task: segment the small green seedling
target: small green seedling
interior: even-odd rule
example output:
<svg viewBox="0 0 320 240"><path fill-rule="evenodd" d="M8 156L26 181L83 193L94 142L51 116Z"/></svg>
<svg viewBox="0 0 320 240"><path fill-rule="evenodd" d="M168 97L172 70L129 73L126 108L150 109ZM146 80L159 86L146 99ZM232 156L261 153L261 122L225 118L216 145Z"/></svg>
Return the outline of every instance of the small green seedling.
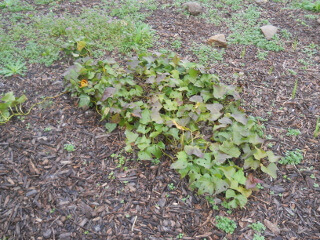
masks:
<svg viewBox="0 0 320 240"><path fill-rule="evenodd" d="M23 75L26 70L25 63L18 61L14 63L10 63L5 66L6 67L0 70L0 74L5 76L6 77L12 76L15 75Z"/></svg>
<svg viewBox="0 0 320 240"><path fill-rule="evenodd" d="M315 188L319 188L319 184L318 183L314 183L313 186Z"/></svg>
<svg viewBox="0 0 320 240"><path fill-rule="evenodd" d="M258 222L250 224L248 227L249 227L257 233L263 233L266 229L266 228L259 220Z"/></svg>
<svg viewBox="0 0 320 240"><path fill-rule="evenodd" d="M221 230L226 231L224 232L232 234L237 227L235 221L223 216L216 216L216 227Z"/></svg>
<svg viewBox="0 0 320 240"><path fill-rule="evenodd" d="M183 233L179 233L176 237L178 239L182 239L184 235Z"/></svg>
<svg viewBox="0 0 320 240"><path fill-rule="evenodd" d="M67 152L71 152L75 151L75 146L72 144L66 144L65 143L64 148Z"/></svg>
<svg viewBox="0 0 320 240"><path fill-rule="evenodd" d="M46 127L45 129L44 127L44 132L49 132L53 129L50 127Z"/></svg>
<svg viewBox="0 0 320 240"><path fill-rule="evenodd" d="M254 234L254 236L252 240L265 240L265 237L260 235L261 234Z"/></svg>
<svg viewBox="0 0 320 240"><path fill-rule="evenodd" d="M301 134L300 130L298 129L293 129L289 128L286 135L289 136L297 136Z"/></svg>
<svg viewBox="0 0 320 240"><path fill-rule="evenodd" d="M301 163L301 162L303 159L302 151L298 149L294 150L296 151L287 151L284 157L279 160L279 163L285 165L295 165Z"/></svg>
<svg viewBox="0 0 320 240"><path fill-rule="evenodd" d="M320 134L320 117L317 118L316 127L314 132L314 136L315 138L319 136Z"/></svg>
<svg viewBox="0 0 320 240"><path fill-rule="evenodd" d="M169 183L171 184L168 184L168 187L171 191L175 189L176 188L174 184L173 183Z"/></svg>
<svg viewBox="0 0 320 240"><path fill-rule="evenodd" d="M297 88L298 84L298 78L295 82L295 84L291 95L291 99L294 99L296 95ZM294 75L296 75L295 73Z"/></svg>

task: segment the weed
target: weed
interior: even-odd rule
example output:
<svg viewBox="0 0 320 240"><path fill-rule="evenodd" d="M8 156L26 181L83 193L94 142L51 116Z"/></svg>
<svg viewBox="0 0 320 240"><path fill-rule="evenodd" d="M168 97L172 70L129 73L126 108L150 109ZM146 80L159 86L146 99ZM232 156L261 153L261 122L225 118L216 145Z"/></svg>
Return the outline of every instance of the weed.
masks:
<svg viewBox="0 0 320 240"><path fill-rule="evenodd" d="M265 60L268 55L268 52L266 51L258 51L257 56L258 59L261 60Z"/></svg>
<svg viewBox="0 0 320 240"><path fill-rule="evenodd" d="M5 68L0 70L0 74L5 76L6 77L12 76L15 75L23 75L26 70L25 63L18 61L17 62L13 62L5 65Z"/></svg>
<svg viewBox="0 0 320 240"><path fill-rule="evenodd" d="M232 234L237 227L235 221L223 216L216 216L216 227L221 230L225 231L227 233Z"/></svg>
<svg viewBox="0 0 320 240"><path fill-rule="evenodd" d="M300 130L298 129L293 129L289 128L287 131L286 135L289 136L297 136L301 134Z"/></svg>
<svg viewBox="0 0 320 240"><path fill-rule="evenodd" d="M182 46L182 41L179 39L177 39L172 42L172 47L176 49L180 49Z"/></svg>
<svg viewBox="0 0 320 240"><path fill-rule="evenodd" d="M67 152L71 152L75 151L75 146L72 144L64 144L64 148Z"/></svg>
<svg viewBox="0 0 320 240"><path fill-rule="evenodd" d="M303 16L307 19L309 19L314 20L318 18L318 16L317 15L307 14Z"/></svg>
<svg viewBox="0 0 320 240"><path fill-rule="evenodd" d="M314 174L312 174L311 173L310 178L315 179L316 179L316 178Z"/></svg>
<svg viewBox="0 0 320 240"><path fill-rule="evenodd" d="M291 97L291 99L294 99L295 98L298 85L298 78L295 82L292 92Z"/></svg>
<svg viewBox="0 0 320 240"><path fill-rule="evenodd" d="M297 75L297 72L292 69L287 69L288 72L292 75Z"/></svg>
<svg viewBox="0 0 320 240"><path fill-rule="evenodd" d="M191 51L196 55L199 60L200 63L206 65L212 62L221 61L223 60L223 55L225 51L226 50L222 49L219 50L210 46L202 44L193 44Z"/></svg>
<svg viewBox="0 0 320 240"><path fill-rule="evenodd" d="M313 136L314 134L314 138L318 137L320 134L320 117L318 117L316 123L316 125L315 130Z"/></svg>
<svg viewBox="0 0 320 240"><path fill-rule="evenodd" d="M259 183L255 186L259 189L264 189L263 185L260 183Z"/></svg>
<svg viewBox="0 0 320 240"><path fill-rule="evenodd" d="M290 40L292 38L292 34L286 29L282 29L280 32L280 33L283 37L284 38L288 40Z"/></svg>
<svg viewBox="0 0 320 240"><path fill-rule="evenodd" d="M303 0L302 2L296 3L295 4L296 7L300 7L300 8L311 11L320 12L320 1L313 2L312 0Z"/></svg>
<svg viewBox="0 0 320 240"><path fill-rule="evenodd" d="M266 228L259 220L258 222L250 224L248 227L249 227L257 233L263 233L266 229Z"/></svg>
<svg viewBox="0 0 320 240"><path fill-rule="evenodd" d="M255 233L253 239L251 240L265 240L265 237L259 234Z"/></svg>
<svg viewBox="0 0 320 240"><path fill-rule="evenodd" d="M172 183L168 184L169 191L170 190L172 191L175 190L176 187L175 187L174 183Z"/></svg>
<svg viewBox="0 0 320 240"><path fill-rule="evenodd" d="M300 164L303 159L302 151L298 149L297 149L293 151L287 151L284 157L279 160L279 163L285 165L293 165Z"/></svg>
<svg viewBox="0 0 320 240"><path fill-rule="evenodd" d="M50 213L51 214L52 214L57 210L54 208L49 211Z"/></svg>
<svg viewBox="0 0 320 240"><path fill-rule="evenodd" d="M315 188L319 188L319 184L318 183L314 183L313 186Z"/></svg>
<svg viewBox="0 0 320 240"><path fill-rule="evenodd" d="M183 233L179 233L176 237L176 239L181 239L185 236L184 235Z"/></svg>
<svg viewBox="0 0 320 240"><path fill-rule="evenodd" d="M115 159L116 163L118 164L117 167L118 168L120 168L124 166L124 165L127 161L126 157L122 155L118 154L112 154L111 157Z"/></svg>

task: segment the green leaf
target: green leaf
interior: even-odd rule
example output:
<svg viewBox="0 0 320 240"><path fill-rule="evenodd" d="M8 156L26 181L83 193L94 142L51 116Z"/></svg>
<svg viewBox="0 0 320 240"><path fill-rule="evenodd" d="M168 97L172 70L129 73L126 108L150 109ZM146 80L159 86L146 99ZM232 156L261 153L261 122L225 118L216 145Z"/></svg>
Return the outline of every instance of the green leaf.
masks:
<svg viewBox="0 0 320 240"><path fill-rule="evenodd" d="M185 169L188 165L188 155L183 151L179 152L178 152L177 156L178 160L176 162L172 163L170 167L173 169Z"/></svg>
<svg viewBox="0 0 320 240"><path fill-rule="evenodd" d="M150 110L146 109L145 109L141 112L141 116L140 123L147 125L150 121L151 122Z"/></svg>
<svg viewBox="0 0 320 240"><path fill-rule="evenodd" d="M128 130L126 130L125 133L127 140L128 143L134 143L136 139L137 139L139 135Z"/></svg>
<svg viewBox="0 0 320 240"><path fill-rule="evenodd" d="M200 149L198 148L200 147L195 146L187 145L184 147L184 151L189 155L194 155L200 158L203 158L204 156L204 155Z"/></svg>
<svg viewBox="0 0 320 240"><path fill-rule="evenodd" d="M162 152L159 146L154 144L152 146L148 147L146 151L151 154L155 156L156 158L160 158L162 156Z"/></svg>
<svg viewBox="0 0 320 240"><path fill-rule="evenodd" d="M7 92L1 99L2 101L7 102L13 102L15 99L14 93L11 91L12 92Z"/></svg>
<svg viewBox="0 0 320 240"><path fill-rule="evenodd" d="M197 102L203 103L201 102L203 102L203 98L202 97L198 95L196 95L192 96L190 99L189 97L189 101L194 102L198 103Z"/></svg>
<svg viewBox="0 0 320 240"><path fill-rule="evenodd" d="M223 99L224 98L226 93L227 93L227 88L223 85L215 85L214 88L214 94L213 94L215 98L219 99Z"/></svg>
<svg viewBox="0 0 320 240"><path fill-rule="evenodd" d="M248 121L248 119L247 119L245 114L240 112L235 113L231 114L231 118L232 117L238 122L243 123L241 124L246 125Z"/></svg>
<svg viewBox="0 0 320 240"><path fill-rule="evenodd" d="M138 158L141 160L152 160L152 157L150 153L146 151L139 151L138 154Z"/></svg>
<svg viewBox="0 0 320 240"><path fill-rule="evenodd" d="M260 165L260 161L252 159L254 158L252 157L248 157L250 158L245 159L243 168L246 169L250 168L254 170L256 170Z"/></svg>
<svg viewBox="0 0 320 240"><path fill-rule="evenodd" d="M238 201L240 207L244 207L246 204L248 200L246 199L248 198L242 195L238 194L235 199Z"/></svg>
<svg viewBox="0 0 320 240"><path fill-rule="evenodd" d="M24 95L20 96L17 100L16 98L16 103L19 104L20 104L24 103L27 99L28 98Z"/></svg>
<svg viewBox="0 0 320 240"><path fill-rule="evenodd" d="M261 165L261 170L269 175L274 178L277 178L277 171L278 169L275 163L271 163L267 166L269 167L266 167L261 164L260 167Z"/></svg>
<svg viewBox="0 0 320 240"><path fill-rule="evenodd" d="M256 159L259 160L263 158L267 157L267 153L262 149L255 147L255 149L254 154L253 154Z"/></svg>
<svg viewBox="0 0 320 240"><path fill-rule="evenodd" d="M244 173L242 169L239 170L234 174L233 179L237 181L239 183L244 185L245 184L247 179L246 178L244 175Z"/></svg>
<svg viewBox="0 0 320 240"><path fill-rule="evenodd" d="M106 123L105 126L108 132L110 132L110 133L116 129L117 125L116 123Z"/></svg>
<svg viewBox="0 0 320 240"><path fill-rule="evenodd" d="M135 142L135 143L141 151L146 149L146 148L150 146L151 140L145 137L147 136L143 135L142 137L138 137Z"/></svg>
<svg viewBox="0 0 320 240"><path fill-rule="evenodd" d="M226 192L226 199L232 198L236 196L236 194L234 190L230 189L229 188Z"/></svg>
<svg viewBox="0 0 320 240"><path fill-rule="evenodd" d="M273 152L271 151L267 151L266 153L270 162L276 162L282 157L278 156L275 156Z"/></svg>
<svg viewBox="0 0 320 240"><path fill-rule="evenodd" d="M194 160L194 164L195 163L207 169L209 169L212 165L212 164L210 159L198 158Z"/></svg>
<svg viewBox="0 0 320 240"><path fill-rule="evenodd" d="M239 148L234 145L233 142L229 141L224 141L222 145L219 148L221 151L231 156L236 158L240 156L241 152L240 152Z"/></svg>
<svg viewBox="0 0 320 240"><path fill-rule="evenodd" d="M90 103L90 98L89 96L85 94L81 94L79 97L79 101L78 106L81 107L88 107Z"/></svg>

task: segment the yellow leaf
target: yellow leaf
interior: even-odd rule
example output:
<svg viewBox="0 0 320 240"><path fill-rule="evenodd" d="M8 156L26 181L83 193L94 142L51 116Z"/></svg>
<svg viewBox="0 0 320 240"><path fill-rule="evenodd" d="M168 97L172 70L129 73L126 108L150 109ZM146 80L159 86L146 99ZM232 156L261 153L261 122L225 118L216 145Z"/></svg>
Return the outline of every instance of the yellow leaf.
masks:
<svg viewBox="0 0 320 240"><path fill-rule="evenodd" d="M180 125L174 120L172 120L173 124L180 130L186 131L184 130L191 130L187 128Z"/></svg>
<svg viewBox="0 0 320 240"><path fill-rule="evenodd" d="M77 43L77 50L80 52L84 47L85 49L86 43L85 41L80 41L78 42Z"/></svg>

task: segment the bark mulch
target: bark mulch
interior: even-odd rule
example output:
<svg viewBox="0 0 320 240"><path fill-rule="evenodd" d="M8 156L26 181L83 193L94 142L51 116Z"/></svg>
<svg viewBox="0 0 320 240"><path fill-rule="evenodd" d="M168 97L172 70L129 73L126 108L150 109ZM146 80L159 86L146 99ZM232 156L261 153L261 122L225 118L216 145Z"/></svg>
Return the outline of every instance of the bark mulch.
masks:
<svg viewBox="0 0 320 240"><path fill-rule="evenodd" d="M264 181L264 189L252 195L246 207L229 212L225 209L214 210L203 196L198 196L188 189L187 181L170 169L171 160L165 159L159 164L134 160L134 156L125 153L123 132L118 130L110 134L106 132L98 114L93 109L83 110L76 107L76 100L65 94L49 100L39 105L27 116L13 119L5 125L0 125L0 239L175 239L182 233L184 239L252 239L254 233L247 225L259 221L267 226L264 236L268 239L320 239L320 187L315 187L320 178L319 138L313 138L316 116L320 114L320 74L319 53L314 57L315 65L306 71L296 67L297 76L286 75L287 68L295 68L301 52L293 52L291 45L296 37L302 46L312 42L319 45L320 25L308 23L311 27L297 26L294 19L306 13L299 10L287 10L286 14L281 14L280 5L269 1L265 6L263 15L269 19L275 19L279 27L286 28L295 35L285 43L285 50L277 53L270 52L267 60L261 61L256 60L257 47L248 46L245 57L241 58L242 47L231 45L226 50L223 63L212 65L210 71L219 74L222 80L242 86L243 105L249 114L269 119L265 124L267 134L274 138L267 141L273 144L273 150L280 155L288 150L301 149L304 154L304 161L296 166L279 166L278 178L273 181L265 175L260 176ZM205 23L199 18L186 15L172 8L158 9L146 20L159 34L158 46L169 47L166 40L179 36L184 44L178 51L180 56L193 60L197 58L187 49L194 42L202 42L215 33L226 29ZM0 78L1 83L0 94L12 90L18 95L25 93L29 100L25 108L41 101L43 96L54 96L64 91L62 75L68 65L63 62L58 62L50 67L35 65L29 66L27 75L23 77ZM223 215L235 220L238 226L233 235L227 234L215 227L216 215ZM288 127L300 129L302 134L296 137L286 136ZM299 86L295 100L290 99L295 80L299 79ZM64 148L65 144L73 144L76 150L68 153ZM267 70L274 68L272 74ZM81 4L90 4L89 0Z"/></svg>

